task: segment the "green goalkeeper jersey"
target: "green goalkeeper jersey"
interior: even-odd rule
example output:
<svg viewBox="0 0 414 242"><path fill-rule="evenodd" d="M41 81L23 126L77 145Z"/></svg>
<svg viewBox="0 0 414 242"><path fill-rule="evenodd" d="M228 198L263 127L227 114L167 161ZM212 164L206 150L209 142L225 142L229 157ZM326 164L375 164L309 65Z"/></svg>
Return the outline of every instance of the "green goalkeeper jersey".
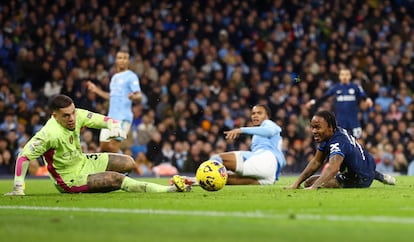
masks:
<svg viewBox="0 0 414 242"><path fill-rule="evenodd" d="M60 125L53 116L51 117L42 129L37 132L24 147L19 156L25 156L30 160L36 159L42 156L47 165L49 173L58 183L60 178L65 177L67 178L78 173L84 165L85 159L81 149L80 140L80 132L83 127L96 128L109 128L112 123L108 117L82 109L76 109L76 128L72 131Z"/></svg>

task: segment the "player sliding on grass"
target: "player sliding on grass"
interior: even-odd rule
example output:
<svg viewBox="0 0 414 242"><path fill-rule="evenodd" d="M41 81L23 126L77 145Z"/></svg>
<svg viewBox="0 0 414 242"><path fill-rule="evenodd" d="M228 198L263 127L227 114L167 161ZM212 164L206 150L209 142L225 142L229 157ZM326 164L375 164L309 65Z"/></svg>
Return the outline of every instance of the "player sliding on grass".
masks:
<svg viewBox="0 0 414 242"><path fill-rule="evenodd" d="M389 175L383 174L376 171L376 164L373 157L358 143L354 137L349 134L342 128L337 126L335 115L328 111L319 111L312 117L310 125L315 142L320 144L313 159L311 160L295 182L289 188L297 189L304 181L304 187L308 189L327 188L365 188L370 186L375 178L385 184L395 185L395 178ZM312 176L323 164L326 158L330 164L322 171L321 175Z"/></svg>
<svg viewBox="0 0 414 242"><path fill-rule="evenodd" d="M19 154L16 162L14 182L14 190L6 195L25 195L24 190L24 181L30 161L42 156L47 165L49 174L58 190L63 193L77 193L108 192L121 189L130 192L178 192L189 191L191 187L184 184L184 180L179 176L173 176L173 186L165 186L157 184L135 180L126 176L122 173L128 172L134 169L135 163L132 157L120 154L112 153L98 153L86 154L82 153L80 143L80 131L82 127L99 128L109 128L112 137L117 137L126 135L121 129L119 122L105 116L82 109L77 109L70 97L63 95L57 95L51 102L52 116L41 130L34 135Z"/></svg>
<svg viewBox="0 0 414 242"><path fill-rule="evenodd" d="M222 163L230 172L228 177L227 184L232 185L272 185L278 178L282 169L285 165L286 161L281 149L282 142L281 129L277 124L270 120L271 113L269 108L265 105L258 104L253 107L251 111L251 119L254 127L245 127L237 128L224 132L226 139L232 140L237 138L242 134L252 135L251 151L235 151L220 153L212 156L210 159L216 160ZM197 180L193 177L184 177L186 184L195 184Z"/></svg>

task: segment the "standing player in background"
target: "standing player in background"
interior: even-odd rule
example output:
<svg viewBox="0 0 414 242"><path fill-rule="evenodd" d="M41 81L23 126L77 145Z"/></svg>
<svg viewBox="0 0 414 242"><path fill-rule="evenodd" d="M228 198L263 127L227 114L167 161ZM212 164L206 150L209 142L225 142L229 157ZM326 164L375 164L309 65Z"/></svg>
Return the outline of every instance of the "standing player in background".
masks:
<svg viewBox="0 0 414 242"><path fill-rule="evenodd" d="M373 101L367 96L362 87L354 83L350 83L352 78L350 69L344 68L339 69L339 80L340 82L334 85L318 100L313 99L309 101L306 105L309 109L312 105L318 106L327 99L335 94L335 112L338 124L340 126L349 132L357 139L361 138L362 132L361 124L358 115L359 110L361 104L365 108L369 108L373 105Z"/></svg>
<svg viewBox="0 0 414 242"><path fill-rule="evenodd" d="M94 153L86 154L82 153L80 142L80 131L83 127L94 128L107 128L109 137L125 136L119 122L109 117L82 109L76 108L71 98L65 95L57 95L51 101L52 115L43 128L36 133L28 142L19 154L16 161L13 191L4 195L25 195L24 188L24 183L30 161L42 157L46 163L49 174L57 189L63 193L87 193L108 192L120 189L129 192L189 192L191 187L185 185L183 179L177 175L173 177L173 186L167 186L136 180L126 176L122 173L130 171L135 168L135 163L131 156L113 153Z"/></svg>
<svg viewBox="0 0 414 242"><path fill-rule="evenodd" d="M109 109L108 116L121 121L121 128L128 134L130 129L133 117L133 114L131 109L133 102L139 102L142 100L142 96L139 79L137 75L129 69L129 53L123 49L117 52L115 61L116 73L111 79L110 84L110 93L106 92L99 88L91 81L88 82L88 89L93 92L94 92L103 98L107 100L109 99ZM100 135L100 147L102 152L109 152L118 153L120 150L120 142L124 139L109 139L109 130L105 129L102 129Z"/></svg>

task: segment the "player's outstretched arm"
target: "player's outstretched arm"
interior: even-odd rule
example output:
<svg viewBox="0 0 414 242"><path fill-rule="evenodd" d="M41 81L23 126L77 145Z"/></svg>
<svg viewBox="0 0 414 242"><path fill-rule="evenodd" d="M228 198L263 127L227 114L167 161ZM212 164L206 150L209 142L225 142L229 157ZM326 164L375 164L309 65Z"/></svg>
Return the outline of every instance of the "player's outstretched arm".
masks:
<svg viewBox="0 0 414 242"><path fill-rule="evenodd" d="M321 167L322 163L322 162L325 158L325 156L321 151L317 150L317 151L314 158L309 161L308 164L302 172L294 183L289 186L285 187L287 189L295 189L300 188L300 186L304 181L310 177Z"/></svg>
<svg viewBox="0 0 414 242"><path fill-rule="evenodd" d="M109 99L110 95L109 93L104 91L95 85L93 82L89 81L87 82L88 90L95 93L101 97L107 100Z"/></svg>
<svg viewBox="0 0 414 242"><path fill-rule="evenodd" d="M24 183L25 177L26 176L29 164L29 159L25 156L18 156L16 163L13 189L12 191L5 194L6 195L25 195L24 191L25 187Z"/></svg>

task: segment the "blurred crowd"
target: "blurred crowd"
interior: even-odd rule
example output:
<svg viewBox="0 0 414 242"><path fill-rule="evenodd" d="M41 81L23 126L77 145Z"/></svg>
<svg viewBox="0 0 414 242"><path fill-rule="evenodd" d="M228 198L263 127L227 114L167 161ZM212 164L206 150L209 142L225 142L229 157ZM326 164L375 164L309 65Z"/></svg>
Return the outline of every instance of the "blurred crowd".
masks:
<svg viewBox="0 0 414 242"><path fill-rule="evenodd" d="M360 112L363 129L362 142L376 158L379 170L390 173L412 174L408 166L414 163L414 98L414 0L355 0L345 1L303 0L228 0L173 1L57 0L10 0L0 4L0 174L12 174L14 170L14 158L28 139L41 128L50 115L47 103L52 96L61 93L73 98L77 107L106 114L108 103L92 92L88 92L86 82L90 79L107 91L110 78L115 71L113 67L116 51L122 47L128 47L131 57L130 69L138 74L144 97L143 103L133 105L134 120L129 138L123 145L123 152L134 156L138 165L136 172L140 175L154 175L154 166L159 166L155 175L165 174L160 164L170 164L178 173L194 173L197 167L213 153L238 149L248 149L251 137L243 136L232 144L223 139L223 130L250 125L250 108L257 103L269 105L275 121L283 128L284 143L283 147L288 163L281 174L294 174L302 170L314 152L315 147L308 124L313 111L302 105L311 99L320 97L337 79L339 67L345 66L351 69L356 83L360 84L375 103L374 107ZM98 131L86 129L82 133L82 147L85 152L99 152ZM323 108L333 108L329 101L324 103Z"/></svg>

